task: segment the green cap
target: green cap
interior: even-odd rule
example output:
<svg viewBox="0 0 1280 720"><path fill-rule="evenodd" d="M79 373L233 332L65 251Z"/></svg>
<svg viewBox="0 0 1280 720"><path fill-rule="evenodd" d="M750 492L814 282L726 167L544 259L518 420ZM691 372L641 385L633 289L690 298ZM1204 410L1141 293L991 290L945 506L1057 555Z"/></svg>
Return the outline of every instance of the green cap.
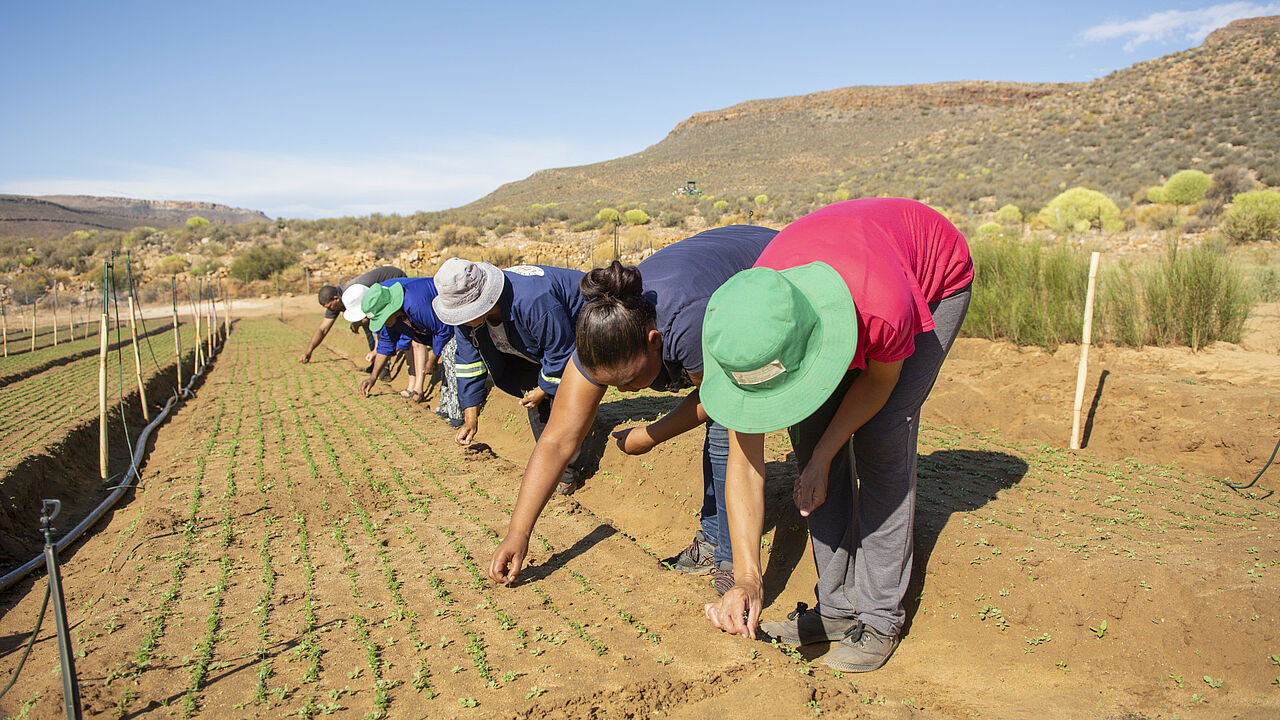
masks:
<svg viewBox="0 0 1280 720"><path fill-rule="evenodd" d="M702 405L713 419L734 431L749 433L763 433L788 427L811 415L824 403L846 374L855 352L857 340L856 308L841 274L826 263L816 262L779 271L767 268L753 268L735 274L709 298L702 333L704 372L699 392Z"/></svg>
<svg viewBox="0 0 1280 720"><path fill-rule="evenodd" d="M405 291L403 285L397 282L389 286L385 286L380 284L374 285L366 292L361 303L361 311L370 318L370 331L375 332L380 331L391 316L396 312L402 309Z"/></svg>

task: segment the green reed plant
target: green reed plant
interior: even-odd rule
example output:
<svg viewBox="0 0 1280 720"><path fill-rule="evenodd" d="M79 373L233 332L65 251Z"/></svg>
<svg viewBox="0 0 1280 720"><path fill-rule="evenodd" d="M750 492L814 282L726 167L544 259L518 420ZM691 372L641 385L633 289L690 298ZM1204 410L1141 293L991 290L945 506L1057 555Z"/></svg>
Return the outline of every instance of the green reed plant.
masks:
<svg viewBox="0 0 1280 720"><path fill-rule="evenodd" d="M1149 342L1159 345L1185 345L1197 350L1217 340L1238 343L1253 300L1245 285L1242 273L1221 250L1207 244L1198 245L1188 250L1181 250L1173 243L1167 256L1146 269L1142 275L1143 295Z"/></svg>
<svg viewBox="0 0 1280 720"><path fill-rule="evenodd" d="M1088 274L1088 255L1065 245L1044 245L1037 241L1026 243L1005 239L978 239L970 243L975 269L972 300L963 329L965 335L992 338L1005 338L1020 344L1038 345L1053 350L1061 343L1074 341L1080 338L1083 306Z"/></svg>

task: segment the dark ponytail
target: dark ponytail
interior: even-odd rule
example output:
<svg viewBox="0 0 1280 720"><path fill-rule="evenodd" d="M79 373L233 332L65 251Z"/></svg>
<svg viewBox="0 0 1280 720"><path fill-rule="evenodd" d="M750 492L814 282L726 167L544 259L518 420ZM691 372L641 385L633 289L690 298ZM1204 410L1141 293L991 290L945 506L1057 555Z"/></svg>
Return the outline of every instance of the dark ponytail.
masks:
<svg viewBox="0 0 1280 720"><path fill-rule="evenodd" d="M576 329L577 353L585 368L618 368L646 351L648 329L656 317L655 307L643 297L643 283L638 267L624 265L615 259L608 267L594 269L584 275L580 282L580 290L586 302L579 314Z"/></svg>

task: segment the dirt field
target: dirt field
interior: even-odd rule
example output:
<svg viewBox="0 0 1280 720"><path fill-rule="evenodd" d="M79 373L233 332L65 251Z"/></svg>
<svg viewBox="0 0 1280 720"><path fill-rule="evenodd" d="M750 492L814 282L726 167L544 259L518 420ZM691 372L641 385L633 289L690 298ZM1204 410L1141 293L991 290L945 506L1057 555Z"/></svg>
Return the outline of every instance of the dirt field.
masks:
<svg viewBox="0 0 1280 720"><path fill-rule="evenodd" d="M515 588L495 587L480 577L507 519L532 438L514 400L496 393L482 417L479 449L458 449L445 422L394 394L403 378L363 402L354 396L364 339L337 329L310 366L295 362L318 318L312 297L289 301L290 322L242 317L201 390L161 429L142 476L144 486L65 559L63 575L86 717L357 717L702 718L719 715L866 718L1273 718L1280 715L1280 499L1280 466L1267 471L1252 492L1235 494L1217 478L1248 482L1261 469L1280 435L1280 308L1262 307L1243 346L1216 346L1205 351L1093 349L1087 402L1092 409L1086 450L1066 452L1078 347L1050 353L972 339L958 343L924 412L915 564L904 642L886 667L872 674L837 676L818 661L825 647L793 652L720 634L702 618L702 606L716 597L706 580L667 571L658 562L689 542L700 503L700 433L691 433L637 458L600 443L600 468L574 497L554 499L538 526L532 565ZM801 519L786 501L795 472L784 433L770 436L765 620L779 619L810 595L814 576ZM0 706L9 716L58 717L62 699L49 618L26 668ZM1 679L10 676L38 611L46 582L34 576L3 596ZM672 397L610 395L602 409L599 431L670 408ZM273 302L256 309L274 317Z"/></svg>

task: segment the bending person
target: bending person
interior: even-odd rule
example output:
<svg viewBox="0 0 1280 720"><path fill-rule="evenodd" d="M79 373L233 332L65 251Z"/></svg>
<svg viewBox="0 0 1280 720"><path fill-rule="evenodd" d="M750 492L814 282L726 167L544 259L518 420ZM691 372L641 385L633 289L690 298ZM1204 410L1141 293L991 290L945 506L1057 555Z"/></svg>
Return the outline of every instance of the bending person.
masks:
<svg viewBox="0 0 1280 720"><path fill-rule="evenodd" d="M372 286L364 296L361 305L362 312L368 317L370 329L378 334L375 358L369 370L371 374L359 384L358 391L364 398L368 396L391 355L407 340L411 342L412 361L412 374L406 395L411 401L420 402L428 396L427 379L435 372L438 358L453 331L435 316L431 303L436 296L436 288L431 278L402 278L397 280L388 280Z"/></svg>
<svg viewBox="0 0 1280 720"><path fill-rule="evenodd" d="M535 441L541 437L551 413L565 367L574 350L574 325L583 302L578 287L581 271L524 264L503 271L489 263L451 258L441 265L435 276L439 293L434 302L435 313L443 321L456 327L457 342L454 373L458 381L458 403L462 410L462 423L454 439L461 445L470 445L479 430L478 413L488 393L488 381L515 397L526 410ZM574 461L561 468L558 490L563 494L573 493L581 472ZM576 448L571 457L575 462L579 455Z"/></svg>
<svg viewBox="0 0 1280 720"><path fill-rule="evenodd" d="M731 585L732 557L723 499L727 434L723 425L709 422L701 407L697 387L702 380L702 320L705 306L715 288L739 271L749 267L777 232L768 228L737 225L711 229L662 249L634 268L617 263L590 272L582 281L583 295L589 300L577 319L577 356L566 369L553 414L528 463L507 535L491 559L488 576L498 582L514 582L524 562L533 527L559 476L589 430L608 385L630 392L648 388L670 391L694 388L671 413L648 425L615 432L619 447L629 454L642 454L660 443L703 424L707 427L703 451L704 500L700 526L691 545L673 559L676 569L696 574L712 572L714 585L722 592Z"/></svg>
<svg viewBox="0 0 1280 720"><path fill-rule="evenodd" d="M788 427L800 471L794 487L794 501L808 522L817 570L817 607L793 611L785 621L762 624L761 631L790 645L838 640L824 659L825 664L850 673L881 667L896 647L904 619L903 599L911 573L919 413L967 312L973 271L967 243L961 233L939 213L914 200L875 198L836 203L797 220L777 235L753 268L734 277L715 293L707 308L703 341L707 367L701 394L708 413L731 428L727 484L729 518L736 559L733 586L718 603L706 606L707 617L719 629L754 637L763 595L760 562L764 475L763 433Z"/></svg>
<svg viewBox="0 0 1280 720"><path fill-rule="evenodd" d="M299 360L302 364L309 363L314 350L323 342L339 315L350 307L343 301L343 295L350 286L357 285L368 287L387 280L405 277L405 272L392 266L383 266L365 272L338 286L326 285L319 289L317 297L320 305L325 308L324 318L311 338L307 347ZM370 351L375 350L375 340L372 331L363 327ZM354 322L351 327L352 332L358 332L363 328ZM353 308L358 312L360 307L354 304Z"/></svg>

